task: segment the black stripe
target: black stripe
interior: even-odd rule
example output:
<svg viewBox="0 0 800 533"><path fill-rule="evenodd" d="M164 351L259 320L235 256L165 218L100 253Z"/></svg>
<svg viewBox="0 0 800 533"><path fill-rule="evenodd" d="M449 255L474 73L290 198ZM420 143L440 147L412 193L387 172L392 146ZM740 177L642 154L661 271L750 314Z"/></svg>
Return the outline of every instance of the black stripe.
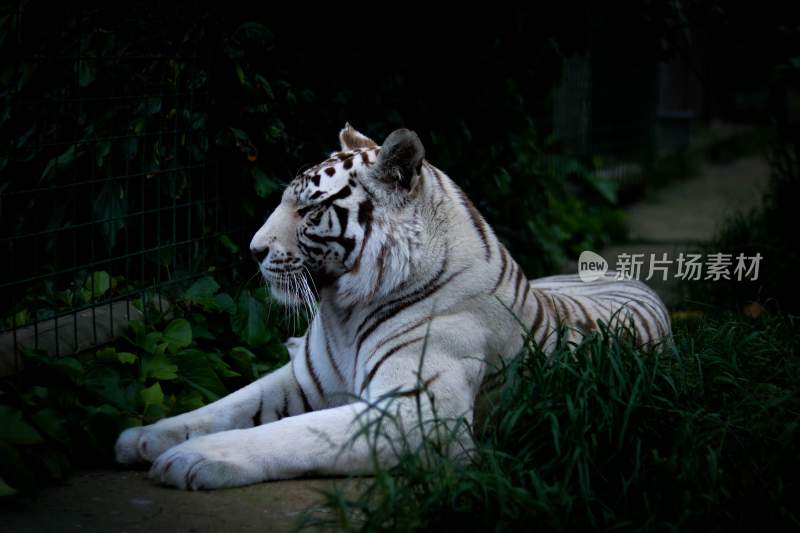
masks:
<svg viewBox="0 0 800 533"><path fill-rule="evenodd" d="M524 292L524 294L523 299L520 305L520 309L523 310L525 309L525 305L526 303L531 289L529 283L526 282L525 286L526 288Z"/></svg>
<svg viewBox="0 0 800 533"><path fill-rule="evenodd" d="M261 419L263 403L259 402L258 410L256 412L252 417L253 427L261 425Z"/></svg>
<svg viewBox="0 0 800 533"><path fill-rule="evenodd" d="M377 270L378 272L373 290L372 291L372 297L376 294L382 283L385 271L385 266L386 256L389 250L387 244L383 243L380 251L377 258Z"/></svg>
<svg viewBox="0 0 800 533"><path fill-rule="evenodd" d="M340 231L339 236L343 236L346 232L349 220L349 210L345 208L338 205L333 205L332 208L337 217L339 223Z"/></svg>
<svg viewBox="0 0 800 533"><path fill-rule="evenodd" d="M325 341L325 348L332 367L337 376L343 384L345 381L343 374L336 361L332 353L332 352L327 334L324 333Z"/></svg>
<svg viewBox="0 0 800 533"><path fill-rule="evenodd" d="M501 270L496 282L491 292L493 294L497 291L506 274L508 264L507 259L507 252L504 247L500 245L501 266Z"/></svg>
<svg viewBox="0 0 800 533"><path fill-rule="evenodd" d="M515 282L514 294L514 298L512 303L510 307L512 311L515 306L519 296L519 290L521 282L524 277L523 272L521 268L517 267L517 276Z"/></svg>
<svg viewBox="0 0 800 533"><path fill-rule="evenodd" d="M426 163L429 169L434 175L439 186L442 190L446 192L441 176L437 169L431 165Z"/></svg>
<svg viewBox="0 0 800 533"><path fill-rule="evenodd" d="M305 343L305 355L307 367L310 375L320 396L323 400L325 397L322 385L314 367L309 346L314 322L312 321L306 336Z"/></svg>
<svg viewBox="0 0 800 533"><path fill-rule="evenodd" d="M670 325L669 319L663 307L652 304L645 302L649 307L655 311L656 315L656 322L658 325L663 326L663 331L659 332L664 336L669 335Z"/></svg>
<svg viewBox="0 0 800 533"><path fill-rule="evenodd" d="M663 321L665 325L669 325L669 316L667 311L658 295L652 291L648 289L649 290L642 290L642 293L646 296L642 299L647 303L658 313L659 317Z"/></svg>
<svg viewBox="0 0 800 533"><path fill-rule="evenodd" d="M584 317L584 325L576 322L578 326L581 326L585 329L596 329L596 324L595 318L591 315L582 302L575 297L571 295L567 295L568 298L573 301L576 306L582 313Z"/></svg>
<svg viewBox="0 0 800 533"><path fill-rule="evenodd" d="M556 311L557 320L559 326L568 321L570 314L569 308L563 302L560 297L560 294L557 299L555 294L551 296L553 306ZM557 310L559 305L561 308L561 313Z"/></svg>
<svg viewBox="0 0 800 533"><path fill-rule="evenodd" d="M289 412L288 397L286 390L282 388L283 397L282 408L280 414L280 418L284 418L289 416Z"/></svg>
<svg viewBox="0 0 800 533"><path fill-rule="evenodd" d="M446 255L438 272L429 280L423 285L417 289L409 293L399 297L385 304L366 317L358 327L356 331L356 335L360 335L367 326L367 323L372 319L379 315L385 310L409 298L413 297L417 294L424 292L429 288L435 285L438 280L443 276L447 267L448 259Z"/></svg>
<svg viewBox="0 0 800 533"><path fill-rule="evenodd" d="M295 383L299 392L303 406L304 412L310 412L313 410L303 389L300 383L294 370L294 366L292 366L292 371L295 379Z"/></svg>
<svg viewBox="0 0 800 533"><path fill-rule="evenodd" d="M303 405L304 412L310 412L313 410L304 391L302 387L298 381L297 386L298 390L300 394Z"/></svg>
<svg viewBox="0 0 800 533"><path fill-rule="evenodd" d="M646 342L648 342L654 339L652 332L649 326L648 321L645 316L643 312L635 306L631 306L631 311L638 317L641 324L647 334L648 338Z"/></svg>
<svg viewBox="0 0 800 533"><path fill-rule="evenodd" d="M536 289L531 288L529 292L533 292L534 298L537 302L537 308L538 312L531 327L531 331L537 330L541 325L544 318L545 312L544 307L538 297Z"/></svg>
<svg viewBox="0 0 800 533"><path fill-rule="evenodd" d="M655 327L657 336L650 339L655 340L663 335L659 326L661 321L659 316L658 316L647 302L641 301L643 302L639 302L640 307L642 307L643 311L647 313L653 320L652 321L653 326Z"/></svg>
<svg viewBox="0 0 800 533"><path fill-rule="evenodd" d="M396 333L390 336L385 338L375 347L370 355L364 360L364 364L367 364L377 352L381 349L388 343L422 325L433 318L429 316L415 322Z"/></svg>
<svg viewBox="0 0 800 533"><path fill-rule="evenodd" d="M469 215L473 225L480 237L484 248L487 262L491 259L491 248L489 242L484 220L476 208L463 191L456 185L456 193L460 196L462 205L465 207Z"/></svg>
<svg viewBox="0 0 800 533"><path fill-rule="evenodd" d="M648 310L648 314L652 316L653 319L659 334L662 334L661 328L659 326L666 315L660 302L652 299L649 295L643 298L637 298L628 294L616 291L603 294L600 298L604 297L607 299L612 299L608 296L615 297L626 298L629 303L633 303L645 306ZM669 322L664 320L663 325L667 328L663 333L665 336L669 329Z"/></svg>
<svg viewBox="0 0 800 533"><path fill-rule="evenodd" d="M366 199L359 205L357 218L358 222L363 228L364 234L358 254L351 269L352 272L358 272L365 247L371 235L373 217L372 215L374 207L370 199Z"/></svg>
<svg viewBox="0 0 800 533"><path fill-rule="evenodd" d="M381 357L381 358L369 372L364 382L360 388L360 393L364 393L363 392L374 376L381 365L391 356L403 348L404 348L415 342L421 341L425 338L421 336L400 344L394 347Z"/></svg>
<svg viewBox="0 0 800 533"><path fill-rule="evenodd" d="M427 290L420 289L401 302L386 311L376 319L374 323L362 333L357 343L356 349L355 366L357 366L358 356L362 345L365 339L378 328L381 324L395 316L403 310L416 303L429 297L451 281L457 276L461 274L463 269L450 275L440 283L431 286L426 285ZM437 280L441 277L441 273L434 279Z"/></svg>

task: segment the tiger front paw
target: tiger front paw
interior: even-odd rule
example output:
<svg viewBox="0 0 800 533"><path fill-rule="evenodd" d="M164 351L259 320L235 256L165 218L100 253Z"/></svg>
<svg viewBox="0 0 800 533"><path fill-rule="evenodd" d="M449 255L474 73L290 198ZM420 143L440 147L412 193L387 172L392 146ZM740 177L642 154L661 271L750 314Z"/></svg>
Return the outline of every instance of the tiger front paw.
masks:
<svg viewBox="0 0 800 533"><path fill-rule="evenodd" d="M185 424L180 424L168 419L151 425L129 428L123 431L118 438L115 447L116 461L121 464L132 464L144 462L152 462L169 448L186 441L198 434L189 429Z"/></svg>
<svg viewBox="0 0 800 533"><path fill-rule="evenodd" d="M149 477L156 482L186 490L206 490L230 487L236 487L264 481L265 476L258 466L258 461L254 461L240 450L235 444L236 439L230 434L236 431L230 431L223 434L210 435L177 445L168 450L157 458L150 469Z"/></svg>

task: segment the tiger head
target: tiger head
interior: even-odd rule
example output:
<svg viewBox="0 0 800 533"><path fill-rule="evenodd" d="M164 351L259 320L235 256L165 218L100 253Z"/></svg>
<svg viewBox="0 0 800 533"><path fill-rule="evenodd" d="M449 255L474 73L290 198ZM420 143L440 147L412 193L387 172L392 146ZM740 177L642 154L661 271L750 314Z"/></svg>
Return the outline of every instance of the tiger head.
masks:
<svg viewBox="0 0 800 533"><path fill-rule="evenodd" d="M412 249L419 222L414 215L413 200L419 194L418 187L425 149L415 133L405 129L395 130L380 146L347 124L340 134L341 151L333 153L327 160L301 173L289 183L278 206L252 238L250 250L274 297L283 304L298 305L315 298L314 292L333 286L348 305L386 292L399 283L411 267L408 251Z"/></svg>

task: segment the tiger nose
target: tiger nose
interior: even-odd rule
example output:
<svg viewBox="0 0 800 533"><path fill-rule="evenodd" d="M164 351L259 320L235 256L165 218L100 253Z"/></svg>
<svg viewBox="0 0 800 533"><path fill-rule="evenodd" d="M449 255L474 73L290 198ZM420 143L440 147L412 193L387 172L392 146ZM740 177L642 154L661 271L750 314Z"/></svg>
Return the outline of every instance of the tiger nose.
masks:
<svg viewBox="0 0 800 533"><path fill-rule="evenodd" d="M262 248L251 248L251 254L254 260L260 265L267 256L268 256L269 252L269 246Z"/></svg>

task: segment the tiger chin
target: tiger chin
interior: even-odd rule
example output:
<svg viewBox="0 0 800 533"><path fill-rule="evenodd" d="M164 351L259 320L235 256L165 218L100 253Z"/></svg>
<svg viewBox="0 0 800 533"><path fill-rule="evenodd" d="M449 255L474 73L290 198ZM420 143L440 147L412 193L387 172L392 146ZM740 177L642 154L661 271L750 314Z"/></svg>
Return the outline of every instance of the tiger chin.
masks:
<svg viewBox="0 0 800 533"><path fill-rule="evenodd" d="M157 482L183 489L215 489L311 475L368 475L378 464L387 468L396 460L390 443L401 440L413 446L423 438L417 417L433 418L433 402L438 419L472 422L476 398L496 369L520 352L526 334L546 350L552 349L559 324L566 323L572 333L595 329L599 321L626 320L641 343L654 343L672 334L667 310L656 294L639 282L604 278L585 284L576 276L559 276L530 281L465 194L447 175L427 161L419 136L405 128L393 132L379 145L347 124L338 135L342 149L290 181L279 205L252 238L250 249L275 299L288 305L306 306L315 313L304 336L287 340L290 363L208 406L146 426L126 429L116 441L116 459L121 463L153 462L148 475ZM384 442L354 436L382 410L389 409L395 422L382 428ZM457 432L453 455L472 447L468 430Z"/></svg>

